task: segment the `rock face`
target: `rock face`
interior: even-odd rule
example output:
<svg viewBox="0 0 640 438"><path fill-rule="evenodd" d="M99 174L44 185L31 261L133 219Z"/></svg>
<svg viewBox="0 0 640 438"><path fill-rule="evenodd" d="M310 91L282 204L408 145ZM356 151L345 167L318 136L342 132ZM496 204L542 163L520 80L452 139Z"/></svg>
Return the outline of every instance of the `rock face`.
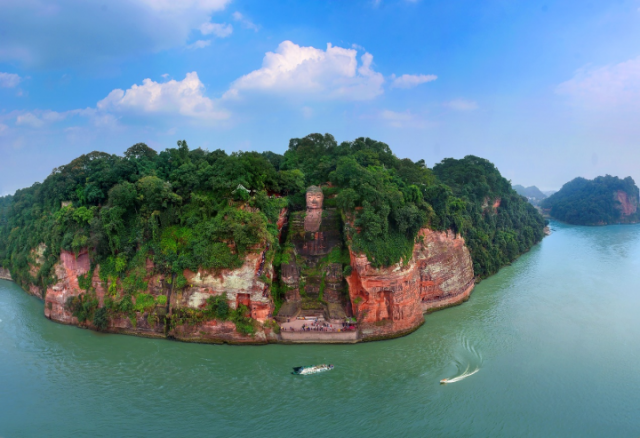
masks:
<svg viewBox="0 0 640 438"><path fill-rule="evenodd" d="M9 281L13 281L13 280L10 273L8 269L0 267L0 279L9 280Z"/></svg>
<svg viewBox="0 0 640 438"><path fill-rule="evenodd" d="M148 272L146 293L155 298L161 295L167 296L167 303L144 311L112 314L105 331L151 337L171 337L182 341L211 343L328 342L354 342L399 336L413 331L424 322L424 313L430 310L459 303L467 299L475 284L471 258L463 239L451 233L421 229L410 261L383 269L373 269L366 257L350 251L351 274L345 279L342 272L349 261L335 262L343 247L338 211L326 208L319 217L307 221L304 212L292 214L289 244L290 258L281 266L280 281L286 287L286 302L297 315L318 314L335 323L342 322L347 315L357 318L358 331L329 333L322 340L314 333L286 333L282 336L275 333L273 317L274 304L270 287L275 272L267 259L268 245L264 246L247 255L242 266L234 270L183 272L188 285L180 290L173 290L170 279L154 272L153 263L148 259L146 266ZM58 281L46 289L44 311L45 317L58 322L94 328L91 321L79 322L67 308L68 298L87 293L80 288L79 277L91 272L90 254L86 250L76 254L62 250L59 261L53 268ZM247 307L256 323L256 333L252 336L239 333L233 322L201 319L196 323L181 321L180 314L202 314L209 298L225 293L231 310L243 305ZM104 284L100 278L100 266L95 266L90 280L91 288L100 307L104 306L106 297L117 295L122 288L122 284ZM277 225L281 227L286 223L287 212L283 211ZM0 270L1 278L11 277L7 270ZM34 264L34 275L40 267Z"/></svg>
<svg viewBox="0 0 640 438"><path fill-rule="evenodd" d="M90 269L90 261L88 251L81 252L77 257L74 253L68 252L63 250L60 257L60 261L54 266L54 271L58 279L57 283L47 289L45 296L45 300L44 313L47 318L66 324L78 324L78 320L66 309L65 304L69 298L82 294L84 291L80 289L78 282L78 277L87 273Z"/></svg>
<svg viewBox="0 0 640 438"><path fill-rule="evenodd" d="M414 246L412 259L406 263L382 269L373 269L365 256L351 253L352 273L347 279L352 306L359 323L362 339L373 339L397 336L414 330L424 322L423 313L429 310L448 306L459 303L467 299L474 286L474 277L472 261L463 239L447 232L438 232L423 228L418 235L423 240Z"/></svg>
<svg viewBox="0 0 640 438"><path fill-rule="evenodd" d="M632 215L636 213L638 206L638 199L630 198L626 192L622 190L618 190L614 193L614 197L620 204L620 209L622 217L627 217Z"/></svg>
<svg viewBox="0 0 640 438"><path fill-rule="evenodd" d="M268 278L272 277L272 270L271 266L264 267L267 248L263 252L259 253L248 254L243 265L239 269L231 270L226 269L219 272L200 270L196 273L187 270L183 272L190 286L177 293L174 302L177 307L186 307L194 309L204 308L209 297L226 293L230 308L235 309L241 304L247 306L251 312L251 317L261 322L265 321L273 311L273 306L268 285L259 278L263 275Z"/></svg>

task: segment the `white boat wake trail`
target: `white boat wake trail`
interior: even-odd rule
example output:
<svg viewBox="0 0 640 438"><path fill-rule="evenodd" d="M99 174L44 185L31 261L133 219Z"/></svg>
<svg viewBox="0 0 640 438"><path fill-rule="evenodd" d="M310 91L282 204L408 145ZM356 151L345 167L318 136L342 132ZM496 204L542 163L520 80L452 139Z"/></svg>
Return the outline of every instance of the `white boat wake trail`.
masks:
<svg viewBox="0 0 640 438"><path fill-rule="evenodd" d="M476 373L480 370L483 361L482 356L470 343L463 335L461 340L462 348L462 360L456 360L456 366L460 371L466 362L466 369L461 373L451 378L442 379L441 382L446 384L458 382Z"/></svg>
<svg viewBox="0 0 640 438"><path fill-rule="evenodd" d="M460 375L456 377L448 379L445 379L447 384L448 383L452 383L460 381L478 372L480 368L476 368L476 369L470 372L469 371L469 367L467 367L467 369Z"/></svg>

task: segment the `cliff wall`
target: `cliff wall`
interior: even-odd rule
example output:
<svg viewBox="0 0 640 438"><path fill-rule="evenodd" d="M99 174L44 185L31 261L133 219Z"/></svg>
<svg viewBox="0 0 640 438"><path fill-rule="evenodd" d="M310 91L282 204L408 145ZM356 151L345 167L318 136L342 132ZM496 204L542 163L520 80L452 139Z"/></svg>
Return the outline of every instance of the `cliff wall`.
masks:
<svg viewBox="0 0 640 438"><path fill-rule="evenodd" d="M77 257L73 252L62 251L59 262L54 267L54 271L57 278L58 282L46 289L44 312L45 316L50 319L65 324L78 324L77 318L72 315L65 305L67 301L70 297L75 297L85 292L79 288L78 277L87 273L90 269L90 261L88 251L81 252Z"/></svg>
<svg viewBox="0 0 640 438"><path fill-rule="evenodd" d="M197 272L183 271L188 285L180 290L174 290L169 279L160 274L154 274L154 264L149 260L146 267L148 272L146 293L156 298L162 295L168 297L167 303L141 312L111 314L105 331L151 337L169 337L188 342L257 344L274 342L354 342L399 336L413 331L424 322L424 312L459 303L467 299L474 286L473 266L469 252L462 238L451 233L421 229L410 261L382 269L373 269L365 256L350 251L352 271L347 278L349 311L358 321L358 332L322 334L320 341L314 334L284 332L281 336L272 331L274 306L269 284L274 275L271 263L267 259L267 245L247 255L242 266L238 269L213 271L201 269ZM95 328L90 320L80 322L68 309L69 298L87 294L80 287L79 277L91 272L90 254L86 250L76 254L62 250L59 261L53 268L58 281L46 290L44 312L47 318L61 323ZM250 315L256 322L254 335L246 335L238 332L233 322L202 318L208 298L225 293L231 310L243 304L250 310ZM103 308L107 295L117 300L123 286L119 283L110 288L99 279L100 266L95 266L90 284L99 306ZM196 321L181 319L186 311L197 316Z"/></svg>
<svg viewBox="0 0 640 438"><path fill-rule="evenodd" d="M156 300L161 295L168 297L167 304L140 312L111 315L106 331L152 337L171 337L179 340L195 342L264 343L277 340L275 334L261 325L271 318L274 306L269 287L266 282L273 278L273 266L266 258L269 247L266 243L245 256L243 265L238 269L183 271L188 285L180 290L173 290L170 279L160 274L154 274L154 263L148 259L146 266L148 275L145 279L148 288L143 292L150 295ZM66 251L61 252L59 261L53 268L58 281L46 290L44 312L46 317L57 322L93 328L92 321L79 321L68 308L68 299L88 293L80 288L79 277L88 273L91 269L90 255L86 249L77 254ZM241 334L236 329L235 324L229 321L203 320L199 317L196 323L177 317L170 321L176 312L185 309L201 313L207 305L207 299L224 293L227 297L229 308L233 310L244 304L249 310L251 318L257 321L256 332L252 335ZM100 307L104 307L107 285L99 279L100 266L95 266L91 280L91 286ZM117 300L122 294L122 285L119 280L110 293L111 297ZM285 224L287 209L281 211L278 223L279 229ZM31 284L29 292L41 297L38 288ZM34 279L40 268L40 262L32 266ZM40 247L35 252L42 251Z"/></svg>
<svg viewBox="0 0 640 438"><path fill-rule="evenodd" d="M384 269L373 269L365 256L351 253L352 274L347 278L354 315L358 320L362 339L367 340L398 336L414 330L424 322L423 313L433 309L457 304L467 299L474 286L473 264L468 250L462 238L451 233L422 229L419 234L420 242L415 244L412 258L405 264L400 263Z"/></svg>
<svg viewBox="0 0 640 438"><path fill-rule="evenodd" d="M618 190L614 193L614 197L620 204L620 211L623 218L633 215L637 212L638 204L638 199L630 198L626 192L622 190Z"/></svg>

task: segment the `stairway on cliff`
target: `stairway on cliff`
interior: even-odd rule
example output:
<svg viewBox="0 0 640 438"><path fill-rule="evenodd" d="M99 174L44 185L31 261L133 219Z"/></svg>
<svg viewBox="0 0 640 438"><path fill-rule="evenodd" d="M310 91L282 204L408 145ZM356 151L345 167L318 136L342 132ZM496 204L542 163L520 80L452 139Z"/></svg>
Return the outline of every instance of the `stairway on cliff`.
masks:
<svg viewBox="0 0 640 438"><path fill-rule="evenodd" d="M299 273L300 282L299 296L290 296L283 304L279 313L283 317L293 316L322 317L333 320L343 320L346 315L344 307L345 303L345 283L342 274L343 264L330 255L334 251L338 251L339 256L343 246L340 217L336 209L325 209L322 215L322 220L317 231L305 231L305 212L295 212L290 215L286 244L290 245L295 254L294 259L288 258L287 267L288 287L296 287L291 282L295 272ZM293 262L295 267L291 267Z"/></svg>

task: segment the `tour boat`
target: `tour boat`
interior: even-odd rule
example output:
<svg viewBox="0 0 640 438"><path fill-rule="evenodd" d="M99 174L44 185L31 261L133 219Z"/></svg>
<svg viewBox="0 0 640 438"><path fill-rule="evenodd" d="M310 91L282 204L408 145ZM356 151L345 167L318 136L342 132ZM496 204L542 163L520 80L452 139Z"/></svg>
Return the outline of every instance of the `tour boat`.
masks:
<svg viewBox="0 0 640 438"><path fill-rule="evenodd" d="M306 366L294 367L292 374L301 375L306 375L318 373L320 372L332 370L334 366L330 364L328 365L322 364L320 365L310 366Z"/></svg>

